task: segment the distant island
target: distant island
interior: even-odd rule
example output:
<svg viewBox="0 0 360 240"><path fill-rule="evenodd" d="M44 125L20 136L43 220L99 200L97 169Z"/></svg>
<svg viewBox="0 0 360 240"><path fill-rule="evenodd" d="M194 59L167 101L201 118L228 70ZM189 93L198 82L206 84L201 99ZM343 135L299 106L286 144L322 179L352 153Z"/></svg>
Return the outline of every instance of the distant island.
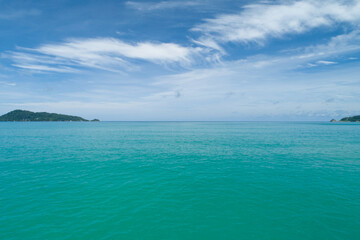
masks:
<svg viewBox="0 0 360 240"><path fill-rule="evenodd" d="M343 118L340 120L338 122L360 122L360 115L356 115L358 116L347 117ZM335 119L333 119L329 122L337 122Z"/></svg>
<svg viewBox="0 0 360 240"><path fill-rule="evenodd" d="M76 116L52 113L42 112L34 112L23 110L15 110L1 116L0 117L0 121L71 121L84 122L88 122L89 120ZM97 119L93 119L95 120L90 120L93 121L100 121Z"/></svg>

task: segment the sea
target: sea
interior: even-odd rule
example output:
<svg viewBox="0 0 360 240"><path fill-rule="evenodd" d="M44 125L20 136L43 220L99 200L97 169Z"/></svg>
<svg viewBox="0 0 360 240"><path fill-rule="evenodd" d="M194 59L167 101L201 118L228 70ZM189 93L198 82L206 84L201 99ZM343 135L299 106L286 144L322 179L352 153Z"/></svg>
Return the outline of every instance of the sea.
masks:
<svg viewBox="0 0 360 240"><path fill-rule="evenodd" d="M255 239L291 240L322 239L360 240L360 123L298 122L0 122L0 240L23 239L178 239Z"/></svg>

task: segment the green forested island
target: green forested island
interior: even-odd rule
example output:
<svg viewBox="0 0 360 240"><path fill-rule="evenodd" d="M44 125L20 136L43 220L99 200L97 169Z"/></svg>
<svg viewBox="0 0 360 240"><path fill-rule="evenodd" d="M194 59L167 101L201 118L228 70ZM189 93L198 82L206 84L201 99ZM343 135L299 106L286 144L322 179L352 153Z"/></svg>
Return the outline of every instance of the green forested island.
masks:
<svg viewBox="0 0 360 240"><path fill-rule="evenodd" d="M83 121L90 121L83 118L76 116L52 113L42 112L34 112L23 110L15 110L1 116L0 117L0 121ZM91 121L100 121L97 119L95 119Z"/></svg>
<svg viewBox="0 0 360 240"><path fill-rule="evenodd" d="M358 115L356 116L342 118L341 120L338 121L341 122L360 122L360 115ZM332 119L331 122L336 122L336 120Z"/></svg>
<svg viewBox="0 0 360 240"><path fill-rule="evenodd" d="M341 119L340 122L360 122L360 115L356 115L358 116L348 117L346 117Z"/></svg>

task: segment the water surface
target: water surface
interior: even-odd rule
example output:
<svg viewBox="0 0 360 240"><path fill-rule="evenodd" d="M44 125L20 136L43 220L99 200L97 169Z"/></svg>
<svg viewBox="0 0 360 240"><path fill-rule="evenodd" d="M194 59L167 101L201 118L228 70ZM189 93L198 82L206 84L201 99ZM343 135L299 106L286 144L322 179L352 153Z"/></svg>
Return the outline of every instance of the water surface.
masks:
<svg viewBox="0 0 360 240"><path fill-rule="evenodd" d="M293 122L88 122L41 122L3 123L0 128L0 239L300 239L360 239L360 124L343 123Z"/></svg>

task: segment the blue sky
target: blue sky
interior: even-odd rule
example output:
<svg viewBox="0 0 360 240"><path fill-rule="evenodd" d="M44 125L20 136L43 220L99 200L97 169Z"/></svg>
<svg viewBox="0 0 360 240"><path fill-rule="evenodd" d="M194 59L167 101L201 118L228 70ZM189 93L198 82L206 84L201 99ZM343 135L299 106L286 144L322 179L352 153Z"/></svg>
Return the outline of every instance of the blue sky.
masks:
<svg viewBox="0 0 360 240"><path fill-rule="evenodd" d="M327 120L360 113L360 0L238 1L221 0L165 1L100 1L68 0L46 1L16 0L10 1L0 0L0 114L16 109L65 113L106 120Z"/></svg>

